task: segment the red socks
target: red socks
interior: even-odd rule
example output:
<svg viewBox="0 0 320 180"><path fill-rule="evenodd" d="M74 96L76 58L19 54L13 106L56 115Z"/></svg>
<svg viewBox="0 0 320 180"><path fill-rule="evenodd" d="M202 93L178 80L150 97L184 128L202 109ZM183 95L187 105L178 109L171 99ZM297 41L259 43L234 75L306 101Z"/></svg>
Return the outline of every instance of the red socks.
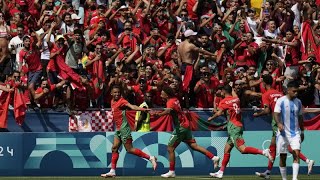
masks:
<svg viewBox="0 0 320 180"><path fill-rule="evenodd" d="M252 147L246 147L243 152L243 154L263 154L263 151L259 149Z"/></svg>
<svg viewBox="0 0 320 180"><path fill-rule="evenodd" d="M119 157L119 153L118 152L114 152L112 153L111 164L111 169L116 169L117 162Z"/></svg>
<svg viewBox="0 0 320 180"><path fill-rule="evenodd" d="M306 161L307 159L307 157L303 154L302 154L300 150L299 157L301 160ZM293 151L292 148L289 146L288 145L288 150L292 155Z"/></svg>
<svg viewBox="0 0 320 180"><path fill-rule="evenodd" d="M270 147L269 145L270 153L273 159L275 159L276 153L276 145L270 145ZM273 162L269 161L268 162L268 168L267 168L270 172L272 170L273 166Z"/></svg>
<svg viewBox="0 0 320 180"><path fill-rule="evenodd" d="M209 151L204 154L210 159L211 159L215 156L210 152Z"/></svg>
<svg viewBox="0 0 320 180"><path fill-rule="evenodd" d="M135 150L131 153L133 154L140 157L144 158L148 160L150 159L150 156L147 154L143 152L139 149L133 149Z"/></svg>
<svg viewBox="0 0 320 180"><path fill-rule="evenodd" d="M223 172L229 161L230 157L230 153L226 153L228 154L224 154L224 155L222 163L220 170L221 171Z"/></svg>
<svg viewBox="0 0 320 180"><path fill-rule="evenodd" d="M171 162L169 162L169 170L171 171L175 171L175 161Z"/></svg>

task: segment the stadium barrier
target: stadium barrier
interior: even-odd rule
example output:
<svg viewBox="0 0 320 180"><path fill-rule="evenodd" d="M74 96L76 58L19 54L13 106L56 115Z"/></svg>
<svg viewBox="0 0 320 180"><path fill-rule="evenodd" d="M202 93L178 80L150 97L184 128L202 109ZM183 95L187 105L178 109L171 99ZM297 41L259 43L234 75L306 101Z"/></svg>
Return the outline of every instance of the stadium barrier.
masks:
<svg viewBox="0 0 320 180"><path fill-rule="evenodd" d="M114 132L94 132L88 133L84 132L82 133L2 133L0 137L0 176L97 176L109 170L111 158L111 148ZM157 170L153 172L150 162L130 154L126 153L124 148L120 148L120 155L118 163L117 175L122 176L157 176L168 171L169 164L168 162L167 143L170 137L170 133L166 132L157 132L143 133L133 132L133 145L145 152L157 156L159 165ZM205 156L197 152L193 152L186 144L182 143L176 148L176 175L196 175L207 176L209 172L213 172L212 161ZM231 154L231 158L225 173L227 175L243 174L252 175L258 170L265 170L267 163L267 158L255 155L243 155L234 149ZM227 133L223 131L198 131L194 133L196 141L202 146L221 157L223 157L223 151L225 143L227 139ZM320 162L319 149L319 143L320 131L307 131L305 134L305 140L302 145L302 150L305 155L317 162ZM265 149L269 147L271 131L245 131L244 136L247 145L253 146L258 148ZM300 173L305 174L307 168L305 163L301 162ZM279 173L277 157L275 164L274 171L275 175ZM319 174L320 168L316 163L313 172ZM286 164L291 167L292 157L290 154ZM288 169L290 174L291 168Z"/></svg>
<svg viewBox="0 0 320 180"><path fill-rule="evenodd" d="M48 110L49 111L27 111L25 120L22 126L17 125L14 119L13 112L9 110L8 121L8 131L13 132L74 132L79 131L79 127L89 123L90 127L89 129L81 127L83 131L92 131L90 132L99 131L97 132L113 131L114 127L112 121L112 115L110 110L103 111L91 110L83 112L80 111L76 116L70 118L69 115L64 112L56 112ZM200 131L223 130L223 126L227 120L223 117L219 117L210 123L206 121L208 117L212 115L212 109L192 109L187 112L189 120L191 121L192 131ZM250 109L242 109L242 114L245 131L269 131L271 128L270 124L271 118L270 116L263 116L255 118L253 116L253 111ZM151 123L152 131L172 131L172 123L169 117L164 117L160 119L151 119ZM306 120L312 119L312 121L306 121L309 129L314 130L320 130L320 117L313 113L304 114ZM134 125L134 112L127 112L130 126ZM83 123L87 121L88 123Z"/></svg>

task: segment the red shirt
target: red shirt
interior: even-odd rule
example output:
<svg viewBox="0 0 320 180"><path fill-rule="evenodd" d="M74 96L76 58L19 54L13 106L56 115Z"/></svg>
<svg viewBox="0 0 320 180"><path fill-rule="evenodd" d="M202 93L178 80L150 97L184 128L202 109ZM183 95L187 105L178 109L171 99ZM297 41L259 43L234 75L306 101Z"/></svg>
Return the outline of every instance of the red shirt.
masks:
<svg viewBox="0 0 320 180"><path fill-rule="evenodd" d="M144 93L149 92L151 91L152 87L153 86L147 85L147 86L144 92L141 90L140 85L136 85L132 86L134 94L135 94L135 100L136 104L142 104L144 101Z"/></svg>
<svg viewBox="0 0 320 180"><path fill-rule="evenodd" d="M281 69L277 68L272 72L271 76L273 77L273 81L272 88L278 90L276 91L280 91L281 93L282 89L282 83L280 82L276 82L276 79L280 77L281 76L280 71L280 70ZM261 82L260 87L260 89L261 93L265 93L266 91L266 90L263 86Z"/></svg>
<svg viewBox="0 0 320 180"><path fill-rule="evenodd" d="M166 104L166 108L172 109L171 114L172 115L174 124L176 128L182 127L187 128L189 128L189 121L182 110L180 103L178 99L174 97L169 99L168 100Z"/></svg>
<svg viewBox="0 0 320 180"><path fill-rule="evenodd" d="M76 102L75 104L75 108L79 109L80 110L86 110L89 106L89 102L88 91L82 88L83 89L75 89L74 92L74 102Z"/></svg>
<svg viewBox="0 0 320 180"><path fill-rule="evenodd" d="M157 26L159 29L159 33L164 36L165 36L170 32L169 29L169 23L167 19L167 17L165 17L164 20L159 20L161 19L157 18L154 19L156 24L157 24Z"/></svg>
<svg viewBox="0 0 320 180"><path fill-rule="evenodd" d="M54 97L54 93L51 92L55 90L55 86L54 85L50 85L49 93L47 95L43 96L39 99L38 100L39 103L41 108L51 108L53 107ZM37 94L41 94L43 91L42 87L40 87L34 92Z"/></svg>
<svg viewBox="0 0 320 180"><path fill-rule="evenodd" d="M275 111L274 110L274 109L277 99L283 96L283 94L278 91L274 89L270 89L268 90L263 94L262 95L262 103L264 107L267 106L271 109L271 112Z"/></svg>
<svg viewBox="0 0 320 180"><path fill-rule="evenodd" d="M41 55L39 51L31 50L27 51L26 49L22 49L19 53L20 62L21 64L24 60L28 66L28 70L31 72L35 72L41 70L42 68L40 57L40 55Z"/></svg>
<svg viewBox="0 0 320 180"><path fill-rule="evenodd" d="M200 86L200 82L201 81L197 82L196 86L199 85L199 89L200 89L198 93L196 93L196 97L197 107L200 108L211 108L213 107L214 97L214 91L215 87L214 84L210 83L211 84L201 84Z"/></svg>
<svg viewBox="0 0 320 180"><path fill-rule="evenodd" d="M300 58L300 47L299 45L295 47L293 46L286 46L286 58L287 56L291 56L292 57L288 57L288 59L285 59L285 62L287 67L290 66L294 66L298 65L298 62ZM291 42L293 42L297 41L299 44L299 41L295 39Z"/></svg>
<svg viewBox="0 0 320 180"><path fill-rule="evenodd" d="M246 60L247 66L256 66L256 62L257 56L254 54L249 54L251 53L247 50ZM259 46L257 43L253 42L252 42L247 46L250 46L255 49L258 50Z"/></svg>
<svg viewBox="0 0 320 180"><path fill-rule="evenodd" d="M126 106L128 103L128 101L121 97L118 101L116 101L112 100L111 103L112 112L113 116L113 120L116 126L116 129L119 130L121 129L123 122L123 116L122 114L124 109L125 111Z"/></svg>
<svg viewBox="0 0 320 180"><path fill-rule="evenodd" d="M228 117L230 122L234 124L234 125L238 127L242 127L243 126L241 117L240 108L240 99L237 97L227 96L229 97L225 97L219 104L218 109L225 111L227 111L227 117Z"/></svg>

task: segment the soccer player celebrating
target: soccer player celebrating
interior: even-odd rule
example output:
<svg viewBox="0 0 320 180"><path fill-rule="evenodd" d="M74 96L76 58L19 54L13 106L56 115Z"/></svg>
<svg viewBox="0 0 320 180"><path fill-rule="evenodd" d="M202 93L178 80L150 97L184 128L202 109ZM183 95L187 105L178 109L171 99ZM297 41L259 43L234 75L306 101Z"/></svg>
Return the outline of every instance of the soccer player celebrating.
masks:
<svg viewBox="0 0 320 180"><path fill-rule="evenodd" d="M274 109L277 99L278 99L283 96L283 94L276 90L272 88L273 80L272 76L270 75L265 75L262 77L263 81L263 85L266 90L266 91L262 96L262 102L264 107L263 111L257 112L253 114L255 118L256 117L269 114L273 115ZM276 145L275 140L276 134L278 129L277 124L273 118L272 120L272 130L273 132L270 147L269 147L272 158L274 159L276 155ZM270 179L270 174L273 166L273 162L269 160L267 170L263 173L256 172L256 175L263 178L268 179ZM300 152L299 157L299 158L305 161L308 165L308 173L309 175L311 171L314 164L314 161L307 158L301 153ZM291 154L292 150L290 146L288 146L288 149Z"/></svg>
<svg viewBox="0 0 320 180"><path fill-rule="evenodd" d="M263 150L257 149L253 147L249 147L245 146L245 142L242 136L243 134L243 126L241 117L240 106L240 101L238 97L232 97L232 88L230 85L226 85L222 90L221 95L225 98L220 101L217 112L213 116L208 118L208 121L210 121L217 117L222 115L225 112L227 112L229 119L227 127L228 133L228 139L225 145L224 156L221 167L219 171L215 173L210 173L210 176L218 178L222 178L225 168L229 161L230 157L230 153L234 146L243 154L258 154L263 155L269 158L269 160L273 161L272 157L270 154L269 149Z"/></svg>
<svg viewBox="0 0 320 180"><path fill-rule="evenodd" d="M175 177L175 152L174 152L176 148L182 141L188 144L188 146L194 150L199 152L205 155L213 161L214 169L219 165L219 157L214 155L210 152L204 148L198 145L195 140L189 127L189 121L182 110L179 101L175 96L174 90L169 87L164 87L161 93L161 97L166 100L166 109L162 112L153 114L156 116L161 116L170 114L172 116L175 128L170 139L168 143L169 163L170 163L169 168L169 172L161 175L161 177L168 178Z"/></svg>
<svg viewBox="0 0 320 180"><path fill-rule="evenodd" d="M298 84L294 81L290 81L287 86L287 95L282 97L277 100L274 110L274 117L278 127L277 138L277 151L280 155L280 162L279 167L281 175L283 180L287 180L286 166L286 162L288 147L289 144L293 151L293 165L292 163L293 175L292 180L297 180L298 173L299 169L299 158L301 142L304 140L304 129L302 111L302 105L301 101L297 98L298 90Z"/></svg>
<svg viewBox="0 0 320 180"><path fill-rule="evenodd" d="M123 144L127 152L143 158L147 159L152 163L154 171L156 169L157 165L157 161L156 157L147 155L139 149L133 148L132 143L132 139L131 132L127 119L125 115L125 109L127 108L138 111L147 111L150 109L141 108L135 105L130 104L129 102L122 97L121 96L121 91L120 87L115 85L112 89L111 92L112 99L111 104L113 119L116 125L116 129L112 150L111 168L109 172L105 174L101 174L102 177L115 177L116 175L115 171L117 162L119 155L118 150L122 143Z"/></svg>

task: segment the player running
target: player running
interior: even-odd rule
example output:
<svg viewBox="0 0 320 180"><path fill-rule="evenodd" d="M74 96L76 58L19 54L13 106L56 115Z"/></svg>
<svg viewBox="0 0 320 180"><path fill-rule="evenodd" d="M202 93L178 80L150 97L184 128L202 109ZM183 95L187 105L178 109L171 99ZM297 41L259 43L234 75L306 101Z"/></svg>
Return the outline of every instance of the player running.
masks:
<svg viewBox="0 0 320 180"><path fill-rule="evenodd" d="M264 108L264 110L259 112L253 113L254 117L256 117L264 115L273 114L275 105L277 100L283 96L283 94L276 90L272 88L273 80L272 76L270 75L265 75L261 78L263 78L263 84L266 90L267 90L262 96L262 101ZM277 124L273 118L272 119L272 132L273 132L269 149L270 149L270 153L273 159L275 159L276 153L276 145L275 140L276 134L278 130ZM267 170L263 173L256 172L256 175L263 178L268 179L270 179L270 176L273 165L274 162L270 161L269 160ZM300 152L299 157L299 158L306 162L308 165L308 176L311 172L312 168L314 164L314 161L307 158L301 153ZM288 146L288 149L291 154L292 150L290 146Z"/></svg>
<svg viewBox="0 0 320 180"><path fill-rule="evenodd" d="M277 100L274 110L274 118L276 122L278 127L278 131L276 137L277 150L280 154L280 162L279 167L281 175L283 180L287 180L286 166L286 162L288 147L289 144L293 150L293 165L292 163L293 175L292 180L297 180L299 169L299 158L301 143L304 139L304 129L302 111L302 105L301 101L297 98L298 90L298 84L293 81L288 83L287 88L287 95L282 97Z"/></svg>
<svg viewBox="0 0 320 180"><path fill-rule="evenodd" d="M174 90L168 87L164 87L161 93L161 97L167 101L166 105L166 109L162 112L153 114L156 116L161 116L170 114L172 116L175 128L168 143L169 163L169 172L161 175L161 177L167 178L171 178L175 177L175 152L174 152L176 148L182 141L188 144L188 146L194 150L199 152L205 155L213 161L214 168L218 167L219 163L219 157L214 155L210 152L204 148L198 145L195 140L189 127L189 122L185 115L180 106L179 100L175 96Z"/></svg>
<svg viewBox="0 0 320 180"><path fill-rule="evenodd" d="M243 154L259 154L268 157L270 161L273 161L272 157L270 154L269 149L263 150L257 149L253 147L249 147L245 146L245 142L242 136L243 134L243 126L241 117L240 106L240 101L238 97L232 97L232 88L230 85L226 85L222 90L221 94L224 98L219 104L217 112L213 116L208 118L208 121L210 121L217 117L222 115L225 111L228 115L229 119L227 127L228 133L228 139L225 145L224 156L221 167L219 171L215 173L210 173L210 176L217 178L222 178L225 168L229 161L230 157L230 153L235 144L238 150Z"/></svg>
<svg viewBox="0 0 320 180"><path fill-rule="evenodd" d="M127 108L138 111L148 111L148 109L138 107L138 106L130 104L129 102L122 97L121 96L121 91L120 87L115 85L112 89L111 92L112 99L111 104L113 119L116 125L116 130L113 144L112 149L111 168L109 172L105 174L101 174L101 177L113 177L117 176L115 171L117 162L119 155L118 150L122 143L123 144L127 152L143 158L147 159L152 163L154 171L156 169L157 165L157 158L153 156L148 156L150 155L146 154L139 149L133 148L132 143L132 139L131 132L125 113L125 109Z"/></svg>

